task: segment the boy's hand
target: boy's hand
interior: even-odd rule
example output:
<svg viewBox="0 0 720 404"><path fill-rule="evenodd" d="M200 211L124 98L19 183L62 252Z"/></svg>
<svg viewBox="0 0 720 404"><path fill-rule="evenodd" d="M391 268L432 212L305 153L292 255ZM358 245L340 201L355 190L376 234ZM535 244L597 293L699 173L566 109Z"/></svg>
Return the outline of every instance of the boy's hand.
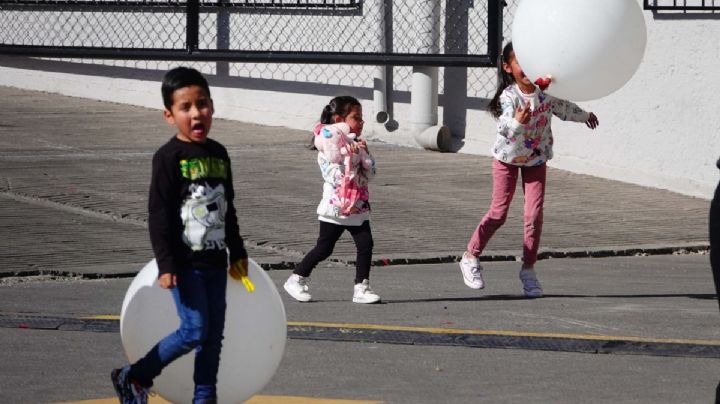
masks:
<svg viewBox="0 0 720 404"><path fill-rule="evenodd" d="M158 279L160 287L166 289L171 289L175 287L176 285L176 275L174 274L169 273L165 273L161 275L160 275L159 279Z"/></svg>
<svg viewBox="0 0 720 404"><path fill-rule="evenodd" d="M524 106L520 106L516 111L515 115L515 119L522 124L527 124L530 120L531 117L530 104L529 102L526 102Z"/></svg>
<svg viewBox="0 0 720 404"><path fill-rule="evenodd" d="M586 127L587 125L590 129L594 129L599 125L599 121L595 114L591 112L587 121L586 122Z"/></svg>
<svg viewBox="0 0 720 404"><path fill-rule="evenodd" d="M236 261L230 265L229 274L234 280L241 281L245 287L247 291L251 293L255 290L255 286L250 280L248 276L248 258L243 258Z"/></svg>

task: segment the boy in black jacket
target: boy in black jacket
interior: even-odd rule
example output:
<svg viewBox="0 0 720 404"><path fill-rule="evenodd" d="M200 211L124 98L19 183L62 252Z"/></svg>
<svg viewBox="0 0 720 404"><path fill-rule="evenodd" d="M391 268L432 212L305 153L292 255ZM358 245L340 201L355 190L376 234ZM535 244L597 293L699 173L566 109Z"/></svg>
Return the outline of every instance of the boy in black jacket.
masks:
<svg viewBox="0 0 720 404"><path fill-rule="evenodd" d="M162 84L162 94L165 107L164 114L166 121L177 129L177 133L154 154L152 165L148 219L151 242L159 270L159 285L172 293L181 322L179 329L161 340L142 358L135 363L113 371L110 376L121 403L146 403L149 388L165 366L191 350L196 349L194 376L194 403L214 403L217 399L216 391L217 377L225 317L228 250L231 276L237 279L247 276L247 254L240 234L233 202L234 196L230 160L226 150L221 144L207 137L212 123L213 105L208 84L204 77L194 69L179 67L166 72Z"/></svg>

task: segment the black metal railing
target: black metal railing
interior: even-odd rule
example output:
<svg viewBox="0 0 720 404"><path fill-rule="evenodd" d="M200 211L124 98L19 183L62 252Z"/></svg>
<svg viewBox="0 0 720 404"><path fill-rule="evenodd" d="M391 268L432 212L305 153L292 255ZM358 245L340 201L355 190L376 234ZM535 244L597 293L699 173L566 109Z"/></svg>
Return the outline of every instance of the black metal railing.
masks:
<svg viewBox="0 0 720 404"><path fill-rule="evenodd" d="M720 10L720 0L644 0L644 4L643 8L646 10L657 11L716 11Z"/></svg>
<svg viewBox="0 0 720 404"><path fill-rule="evenodd" d="M296 63L379 65L420 65L486 67L494 66L502 44L504 0L458 0L430 1L408 0L228 0L211 1L197 0L174 1L162 0L0 0L0 54L61 58ZM418 28L418 22L427 18L437 19L436 33L428 33Z"/></svg>
<svg viewBox="0 0 720 404"><path fill-rule="evenodd" d="M263 9L287 9L291 8L322 9L341 9L345 8L356 9L360 8L362 4L360 0L241 0L230 0L212 1L200 0L199 2L202 6L213 7L222 7ZM50 6L67 6L109 8L146 6L151 7L181 6L187 4L187 1L165 0L2 0L2 4L8 6L30 6L35 7Z"/></svg>

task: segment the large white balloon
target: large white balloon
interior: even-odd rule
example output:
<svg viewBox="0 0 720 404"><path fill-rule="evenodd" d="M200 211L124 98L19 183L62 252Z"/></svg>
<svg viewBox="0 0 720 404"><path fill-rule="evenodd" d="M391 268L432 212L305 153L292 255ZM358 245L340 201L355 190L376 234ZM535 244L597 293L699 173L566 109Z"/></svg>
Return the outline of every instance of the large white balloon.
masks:
<svg viewBox="0 0 720 404"><path fill-rule="evenodd" d="M287 328L285 310L278 292L269 276L254 261L249 260L248 275L256 287L254 293L248 293L241 283L228 277L226 300L227 304L225 328L218 375L218 402L223 403L242 403L261 390L269 381L277 370L285 348ZM167 290L160 288L157 282L158 270L156 261L152 260L139 272L129 287L123 303L120 324L122 342L128 359L133 363L143 356L161 339L178 328L179 320L172 296ZM153 389L166 399L175 403L192 403L194 385L193 380L194 350L171 363L155 380Z"/></svg>
<svg viewBox="0 0 720 404"><path fill-rule="evenodd" d="M526 76L532 80L552 74L554 80L546 92L557 97L574 101L584 101L603 97L622 87L634 74L643 58L646 42L646 27L643 15L637 0L523 0L519 5L514 16L512 38L515 55Z"/></svg>

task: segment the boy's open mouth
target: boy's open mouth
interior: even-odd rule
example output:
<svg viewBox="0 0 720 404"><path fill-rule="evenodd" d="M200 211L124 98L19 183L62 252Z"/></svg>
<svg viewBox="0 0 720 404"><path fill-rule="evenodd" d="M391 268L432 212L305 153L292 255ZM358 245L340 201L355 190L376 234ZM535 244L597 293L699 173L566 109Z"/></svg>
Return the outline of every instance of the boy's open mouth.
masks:
<svg viewBox="0 0 720 404"><path fill-rule="evenodd" d="M203 124L201 123L197 123L193 125L192 125L191 129L193 132L197 132L200 133L205 131L205 128Z"/></svg>

